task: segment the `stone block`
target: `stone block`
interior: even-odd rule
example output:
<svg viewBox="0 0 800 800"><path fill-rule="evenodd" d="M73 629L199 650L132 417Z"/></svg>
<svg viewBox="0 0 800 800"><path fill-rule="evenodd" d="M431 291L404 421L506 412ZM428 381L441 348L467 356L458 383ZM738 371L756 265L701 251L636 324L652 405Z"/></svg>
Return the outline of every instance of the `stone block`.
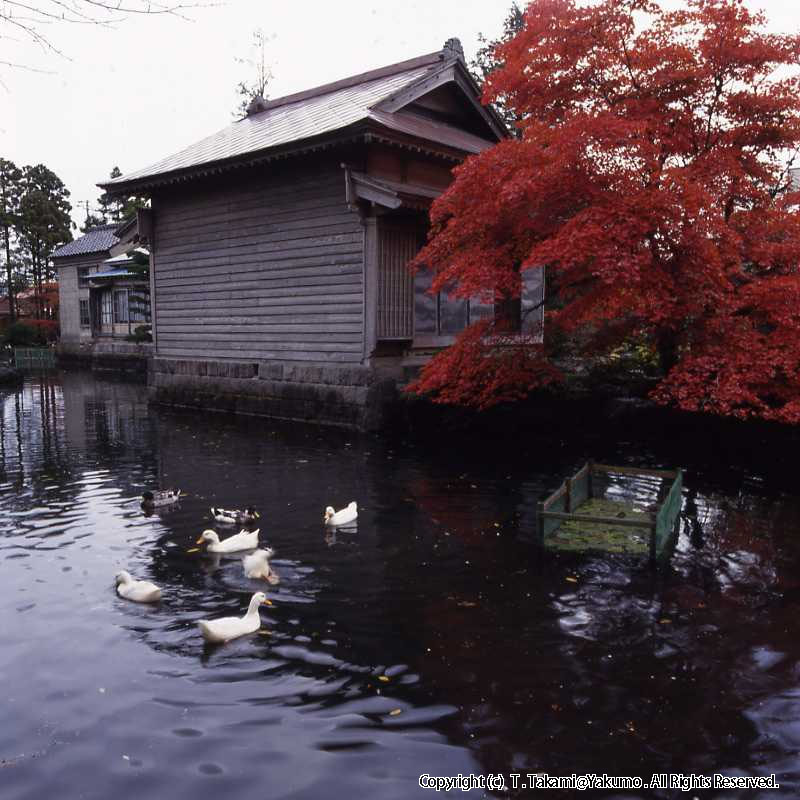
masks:
<svg viewBox="0 0 800 800"><path fill-rule="evenodd" d="M282 380L284 375L284 369L282 364L271 362L263 362L259 364L258 373L258 377L263 380Z"/></svg>

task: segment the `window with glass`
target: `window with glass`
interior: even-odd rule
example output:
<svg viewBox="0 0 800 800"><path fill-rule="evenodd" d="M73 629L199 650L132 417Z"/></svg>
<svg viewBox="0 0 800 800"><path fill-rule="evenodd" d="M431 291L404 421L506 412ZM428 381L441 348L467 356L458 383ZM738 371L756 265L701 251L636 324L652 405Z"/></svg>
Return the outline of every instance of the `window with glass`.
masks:
<svg viewBox="0 0 800 800"><path fill-rule="evenodd" d="M125 323L129 322L128 289L118 289L113 291L114 303L114 323Z"/></svg>
<svg viewBox="0 0 800 800"><path fill-rule="evenodd" d="M429 293L433 277L432 273L428 271L419 271L415 277L414 289L415 293L414 313L415 317L415 334L443 335L456 334L465 328L470 322L470 300L453 298L443 291L433 295Z"/></svg>
<svg viewBox="0 0 800 800"><path fill-rule="evenodd" d="M79 301L79 307L80 325L86 327L90 326L90 318L89 299L83 299Z"/></svg>
<svg viewBox="0 0 800 800"><path fill-rule="evenodd" d="M111 290L104 290L101 296L101 321L102 325L113 325L113 303Z"/></svg>
<svg viewBox="0 0 800 800"><path fill-rule="evenodd" d="M521 284L520 296L501 299L493 303L487 303L475 298L467 299L450 297L444 290L434 295L429 293L433 277L431 272L420 271L416 274L414 284L414 332L422 337L456 335L469 325L491 316L495 319L495 332L507 334L540 334L543 317L544 281L544 270L540 268L530 268L522 271L520 276Z"/></svg>
<svg viewBox="0 0 800 800"><path fill-rule="evenodd" d="M150 323L150 315L149 292L147 288L143 287L130 288L128 298L130 318L131 322Z"/></svg>

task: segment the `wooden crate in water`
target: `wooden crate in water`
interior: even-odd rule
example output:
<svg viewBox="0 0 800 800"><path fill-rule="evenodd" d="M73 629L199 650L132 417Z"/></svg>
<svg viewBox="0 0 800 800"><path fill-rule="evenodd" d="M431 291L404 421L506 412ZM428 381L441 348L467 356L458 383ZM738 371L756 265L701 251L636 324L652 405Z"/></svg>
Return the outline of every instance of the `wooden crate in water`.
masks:
<svg viewBox="0 0 800 800"><path fill-rule="evenodd" d="M55 351L51 348L46 347L36 348L26 348L18 347L14 349L14 363L17 368L22 369L50 369L55 367Z"/></svg>
<svg viewBox="0 0 800 800"><path fill-rule="evenodd" d="M629 468L587 462L575 475L567 479L548 497L538 504L538 539L542 547L560 550L599 550L603 551L647 554L653 564L668 553L673 540L682 503L682 470L673 471ZM605 484L611 474L623 477L657 479L660 483L657 501L651 504L646 511L638 511L631 505L604 497Z"/></svg>

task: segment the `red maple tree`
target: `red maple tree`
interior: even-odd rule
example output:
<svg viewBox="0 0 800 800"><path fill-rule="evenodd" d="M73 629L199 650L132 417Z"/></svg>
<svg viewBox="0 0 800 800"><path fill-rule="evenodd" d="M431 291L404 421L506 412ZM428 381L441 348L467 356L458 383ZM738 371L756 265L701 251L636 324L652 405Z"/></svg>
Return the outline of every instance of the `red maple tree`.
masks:
<svg viewBox="0 0 800 800"><path fill-rule="evenodd" d="M800 422L800 195L792 190L789 168L800 140L800 36L768 34L764 15L749 11L740 0L690 0L682 10L670 11L649 0L611 0L587 6L568 0L534 0L525 12L523 30L496 52L504 67L488 75L483 100L501 99L521 120L521 138L500 143L457 168L453 184L433 205L431 237L413 266L434 270L433 292L453 287L454 296L504 299L520 295L520 270L546 264L548 285L545 344L513 343L487 335L485 321L466 331L454 345L429 362L411 388L443 402L483 407L526 395L534 387L556 378L551 343L568 337L585 355L606 353L632 340L646 343L660 363L662 379L653 395L661 402L727 415Z"/></svg>

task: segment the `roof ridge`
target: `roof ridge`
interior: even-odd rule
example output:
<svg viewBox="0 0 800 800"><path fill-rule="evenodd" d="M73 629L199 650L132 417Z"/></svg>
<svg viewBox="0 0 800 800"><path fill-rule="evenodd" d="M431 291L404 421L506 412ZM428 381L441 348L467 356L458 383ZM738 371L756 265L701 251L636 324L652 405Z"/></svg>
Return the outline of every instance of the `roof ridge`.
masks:
<svg viewBox="0 0 800 800"><path fill-rule="evenodd" d="M267 101L260 111L243 119L250 119L275 108L332 92L420 67L435 64L443 60L443 52L439 50L434 52L365 72L305 90Z"/></svg>

